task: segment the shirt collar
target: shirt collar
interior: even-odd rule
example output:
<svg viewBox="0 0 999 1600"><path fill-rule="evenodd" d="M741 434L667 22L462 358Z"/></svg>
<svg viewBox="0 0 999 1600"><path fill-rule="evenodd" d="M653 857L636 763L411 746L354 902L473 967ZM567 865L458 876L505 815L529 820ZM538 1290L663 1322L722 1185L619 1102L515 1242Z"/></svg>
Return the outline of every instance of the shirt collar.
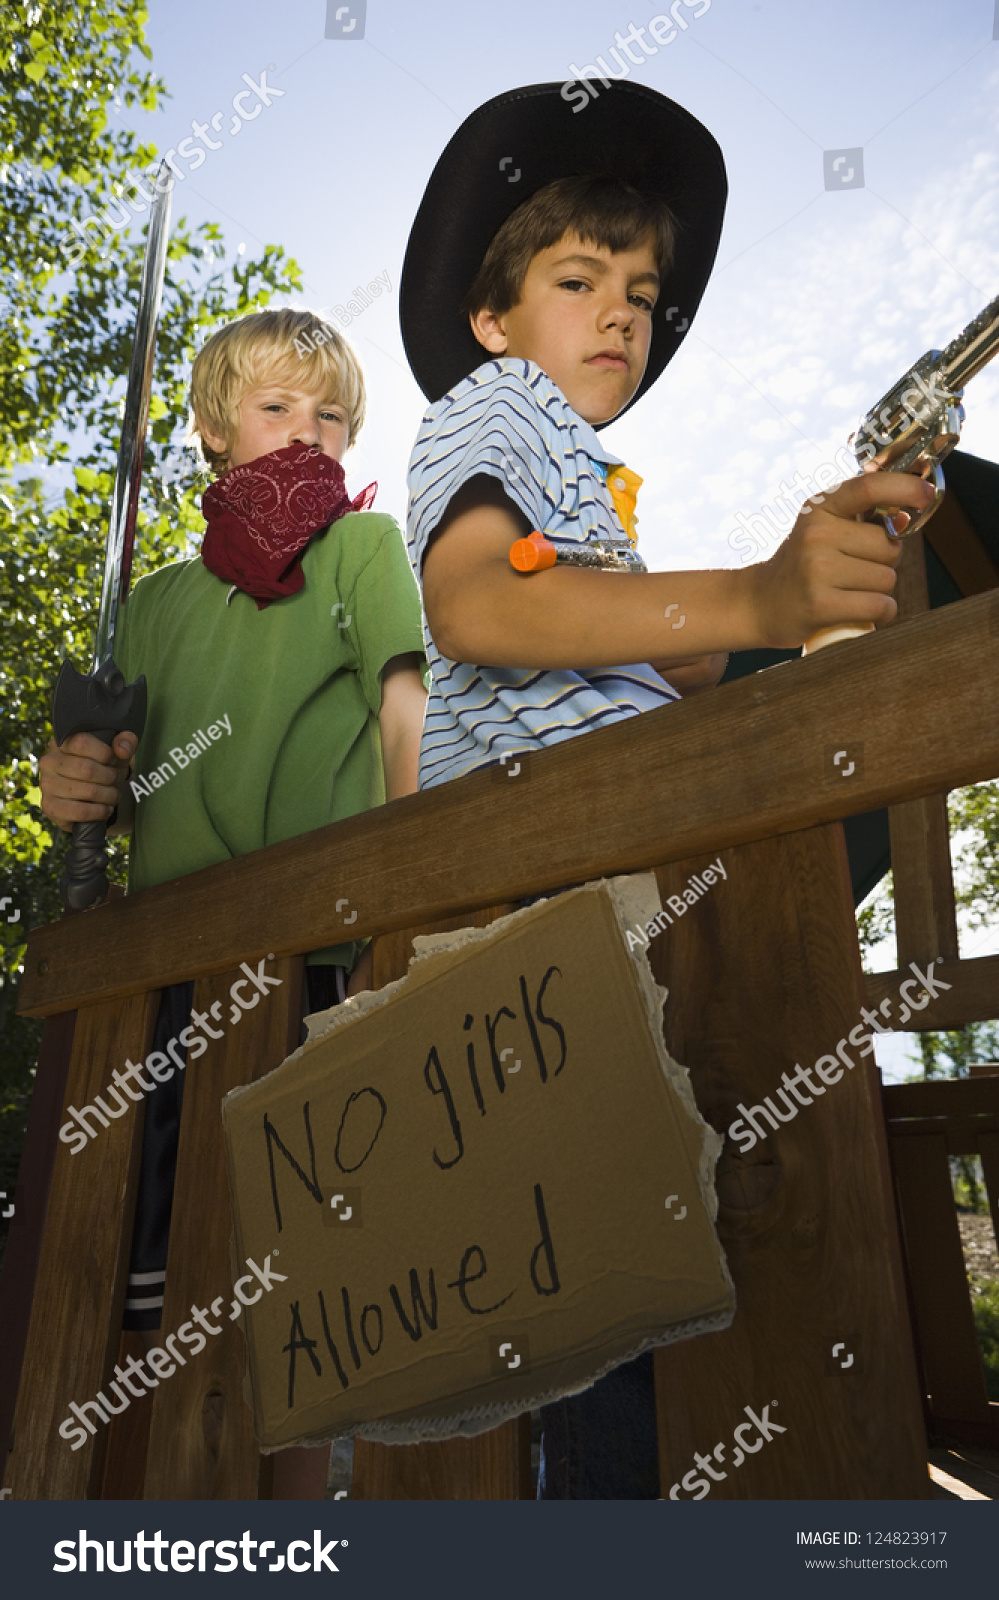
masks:
<svg viewBox="0 0 999 1600"><path fill-rule="evenodd" d="M603 443L593 427L575 412L558 386L536 363L518 358L514 359L499 357L496 364L520 368L529 382L538 373L545 379L560 398L566 410L576 445L583 450L592 462L606 466L623 465L623 461Z"/></svg>

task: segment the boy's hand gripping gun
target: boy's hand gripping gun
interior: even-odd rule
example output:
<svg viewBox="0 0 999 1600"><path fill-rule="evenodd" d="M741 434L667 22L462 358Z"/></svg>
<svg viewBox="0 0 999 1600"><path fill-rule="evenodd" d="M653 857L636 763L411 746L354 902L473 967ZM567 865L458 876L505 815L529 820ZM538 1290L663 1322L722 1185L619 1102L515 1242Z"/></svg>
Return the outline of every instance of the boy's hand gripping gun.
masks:
<svg viewBox="0 0 999 1600"><path fill-rule="evenodd" d="M62 663L53 695L53 728L57 745L79 732L89 732L110 747L119 732L143 733L146 713L146 678L128 686L113 657L118 608L128 595L157 328L168 239L173 179L165 163L160 164L149 222L115 479L112 495L103 580L93 662L90 673L82 674L67 660ZM60 886L65 906L72 911L84 910L101 902L107 894L106 821L76 822Z"/></svg>
<svg viewBox="0 0 999 1600"><path fill-rule="evenodd" d="M962 401L964 385L984 367L999 350L999 296L986 306L943 351L932 350L923 355L868 413L849 443L861 467L872 461L877 469L912 473L935 483L935 497L924 511L913 514L905 533L918 531L936 511L946 488L940 463L958 443L965 414ZM829 644L873 631L873 627L852 626L823 627L805 643L803 654L809 654ZM866 520L881 521L889 533L899 538L888 507L876 506Z"/></svg>

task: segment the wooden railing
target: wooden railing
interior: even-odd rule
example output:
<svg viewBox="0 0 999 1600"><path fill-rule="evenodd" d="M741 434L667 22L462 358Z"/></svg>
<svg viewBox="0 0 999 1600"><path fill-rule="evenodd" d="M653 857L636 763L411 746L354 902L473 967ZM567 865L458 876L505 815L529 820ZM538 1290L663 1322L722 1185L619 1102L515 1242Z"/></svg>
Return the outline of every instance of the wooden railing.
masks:
<svg viewBox="0 0 999 1600"><path fill-rule="evenodd" d="M633 871L807 828L853 814L986 779L999 774L999 718L996 714L996 664L999 657L999 594L988 594L873 635L858 648L823 653L617 725L532 758L513 779L499 766L102 907L83 932L65 921L32 932L22 985L21 1012L37 1017L236 967L243 960L342 942L347 915L352 938L382 933L606 874ZM831 759L841 747L863 757L847 779Z"/></svg>
<svg viewBox="0 0 999 1600"><path fill-rule="evenodd" d="M866 1001L840 817L930 796L999 774L999 595L984 595L594 734L507 768L494 768L31 933L22 988L22 1010L48 1019L17 1204L26 1224L11 1234L0 1309L0 1383L17 1403L6 1479L17 1497L85 1497L120 1491L123 1459L142 1460L147 1497L251 1496L268 1492L242 1397L242 1336L230 1329L151 1398L145 1443L115 1424L73 1454L57 1434L70 1402L95 1396L116 1362L138 1160L139 1116L125 1116L100 1134L99 1161L73 1157L54 1137L65 1104L89 1101L125 1057L145 1054L159 988L192 977L199 1011L225 993L240 963L273 954L285 985L199 1061L185 1094L164 1326L184 1320L191 1298L224 1292L229 1280L229 1217L218 1106L225 1091L276 1066L297 1038L302 952L358 935L376 935L376 984L403 971L413 930L485 920L522 897L608 874L656 868L665 895L723 851L728 881L651 945L650 960L671 995L664 1022L670 1051L688 1066L702 1112L717 1128L776 1088L783 1070L826 1053L855 1026ZM789 1433L715 1488L716 1497L916 1498L926 1494L925 1445L876 1075L862 1066L744 1161L727 1149L719 1170L720 1227L740 1304L733 1328L656 1354L663 1492L752 1405L779 1399ZM524 1492L522 1428L442 1446L359 1449L355 1494L390 1494ZM952 963L951 1006L980 1015L982 963ZM829 1363L832 1345L851 1339L858 1358L845 1378Z"/></svg>

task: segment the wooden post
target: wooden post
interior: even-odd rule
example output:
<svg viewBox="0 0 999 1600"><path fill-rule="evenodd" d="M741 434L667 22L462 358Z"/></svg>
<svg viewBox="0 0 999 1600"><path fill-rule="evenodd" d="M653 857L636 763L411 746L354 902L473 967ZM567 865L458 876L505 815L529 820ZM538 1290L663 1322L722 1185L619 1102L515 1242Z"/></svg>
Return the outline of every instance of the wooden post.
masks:
<svg viewBox="0 0 999 1600"><path fill-rule="evenodd" d="M233 1298L232 1225L220 1107L224 1094L273 1070L298 1045L303 960L292 957L267 968L283 983L231 1025L229 986L242 972L200 980L195 986L194 1009L204 1014L221 1001L214 1026L226 1031L188 1071L185 1084L162 1319L164 1337L190 1320L192 1305L207 1311L221 1332L208 1337L207 1347L159 1384L152 1397L144 1499L257 1499L259 1455L250 1412L243 1395L246 1354L241 1322L229 1320Z"/></svg>
<svg viewBox="0 0 999 1600"><path fill-rule="evenodd" d="M656 1351L662 1496L694 1468L694 1454L724 1446L715 1469L728 1475L709 1486L713 1499L928 1499L925 1438L904 1292L876 1072L849 1041L865 1000L842 827L836 824L728 851L721 857L728 874L652 943L649 954L658 978L671 991L665 1007L666 1041L675 1058L688 1067L701 1113L721 1132L768 1096L789 1116L776 1094L783 1078L827 1055L831 1075L840 1040L853 1067L776 1129L758 1112L755 1121L766 1135L746 1154L728 1137L718 1171L719 1230L736 1286L737 1313L731 1329ZM734 1428L747 1421L746 1407L787 1429L735 1466ZM662 895L681 895L689 877L708 863L702 857L659 871ZM751 1428L743 1437L751 1446L759 1435Z"/></svg>
<svg viewBox="0 0 999 1600"><path fill-rule="evenodd" d="M912 961L958 960L958 941L946 797L943 793L888 807L894 894L898 968L903 969ZM928 610L929 605L923 534L919 532L905 538L895 593L901 622Z"/></svg>
<svg viewBox="0 0 999 1600"><path fill-rule="evenodd" d="M102 1127L90 1116L96 1134L78 1154L57 1140L44 1239L40 1254L7 1475L15 1499L84 1499L99 1496L108 1432L91 1411L86 1414L95 1431L76 1449L57 1432L65 1418L76 1424L69 1405L91 1403L112 1377L118 1352L141 1143L142 1105ZM113 1070L146 1055L158 998L155 993L81 1008L77 1020L64 1104L82 1110L105 1091ZM59 1121L69 1120L65 1108Z"/></svg>
<svg viewBox="0 0 999 1600"><path fill-rule="evenodd" d="M71 1056L76 1012L65 1012L46 1019L14 1199L16 1210L8 1235L0 1287L0 1483L7 1484L4 1476L43 1237L59 1126Z"/></svg>
<svg viewBox="0 0 999 1600"><path fill-rule="evenodd" d="M953 491L948 489L938 510L925 526L925 537L963 595L970 596L999 587L999 570Z"/></svg>

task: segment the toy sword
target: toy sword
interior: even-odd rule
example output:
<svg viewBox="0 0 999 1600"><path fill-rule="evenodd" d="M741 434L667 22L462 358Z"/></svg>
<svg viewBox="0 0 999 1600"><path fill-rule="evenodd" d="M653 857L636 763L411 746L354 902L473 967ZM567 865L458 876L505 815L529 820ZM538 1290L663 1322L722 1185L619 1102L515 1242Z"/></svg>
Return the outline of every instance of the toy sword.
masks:
<svg viewBox="0 0 999 1600"><path fill-rule="evenodd" d="M141 737L145 722L147 698L145 677L128 686L113 657L118 612L128 595L153 368L153 362L166 259L173 180L166 163L161 163L156 180L141 279L131 360L110 514L101 598L91 673L81 675L68 660L62 662L53 697L53 734L58 745L76 733L86 731L110 746L119 732L130 731ZM106 821L76 822L60 886L66 907L77 912L100 903L107 895Z"/></svg>
<svg viewBox="0 0 999 1600"><path fill-rule="evenodd" d="M872 408L848 443L861 466L873 461L878 471L908 472L934 482L935 496L925 511L914 515L904 533L916 532L931 518L942 500L946 485L940 463L958 444L965 413L962 403L964 386L999 352L999 296L989 303L943 351L929 350ZM805 643L803 654L810 654L826 645L873 631L873 627L845 626L824 627ZM898 536L887 507L877 506L865 520L881 520L889 533Z"/></svg>

